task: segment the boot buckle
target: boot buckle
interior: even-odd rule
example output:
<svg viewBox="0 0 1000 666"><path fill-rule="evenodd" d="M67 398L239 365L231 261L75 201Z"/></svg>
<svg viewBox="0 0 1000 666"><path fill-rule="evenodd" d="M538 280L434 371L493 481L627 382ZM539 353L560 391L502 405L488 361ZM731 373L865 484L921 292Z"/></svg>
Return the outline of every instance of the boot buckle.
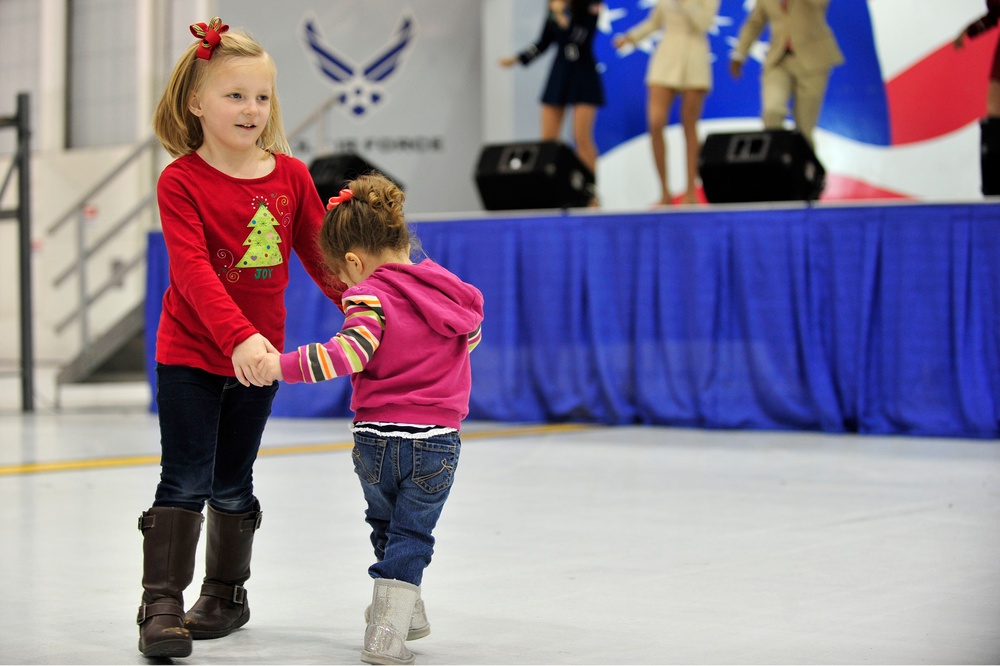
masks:
<svg viewBox="0 0 1000 666"><path fill-rule="evenodd" d="M255 514L251 514L242 520L239 525L240 532L255 532L260 528L262 521L262 512L258 510Z"/></svg>
<svg viewBox="0 0 1000 666"><path fill-rule="evenodd" d="M145 622L146 618L146 606L147 606L144 602L138 609L137 621L137 625L141 625Z"/></svg>
<svg viewBox="0 0 1000 666"><path fill-rule="evenodd" d="M234 604L243 605L245 600L245 587L241 585L233 585L233 594L231 599Z"/></svg>
<svg viewBox="0 0 1000 666"><path fill-rule="evenodd" d="M138 518L138 528L140 532L144 532L147 529L155 526L155 514L151 514L143 511Z"/></svg>

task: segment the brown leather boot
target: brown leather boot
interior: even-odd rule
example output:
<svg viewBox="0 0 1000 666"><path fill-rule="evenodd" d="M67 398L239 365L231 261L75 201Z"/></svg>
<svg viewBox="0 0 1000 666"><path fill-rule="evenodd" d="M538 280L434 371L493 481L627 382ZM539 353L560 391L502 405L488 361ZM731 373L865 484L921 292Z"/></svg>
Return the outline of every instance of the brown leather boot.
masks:
<svg viewBox="0 0 1000 666"><path fill-rule="evenodd" d="M248 622L250 615L246 591L243 585L250 576L250 564L254 535L261 523L262 514L259 503L255 501L254 510L244 514L224 514L208 506L208 517L206 559L206 573L199 598L184 616L184 623L193 639L211 639L225 636Z"/></svg>
<svg viewBox="0 0 1000 666"><path fill-rule="evenodd" d="M185 657L191 655L192 639L183 622L183 592L193 579L196 548L203 519L203 514L179 508L153 507L140 516L138 526L143 535L143 595L137 618L140 634L138 648L144 657Z"/></svg>

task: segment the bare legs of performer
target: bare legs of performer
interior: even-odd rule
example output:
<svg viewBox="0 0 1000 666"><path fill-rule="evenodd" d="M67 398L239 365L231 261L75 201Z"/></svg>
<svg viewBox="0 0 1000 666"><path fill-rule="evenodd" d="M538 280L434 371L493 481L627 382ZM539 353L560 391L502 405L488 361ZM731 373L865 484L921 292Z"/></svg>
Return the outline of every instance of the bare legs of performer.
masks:
<svg viewBox="0 0 1000 666"><path fill-rule="evenodd" d="M582 162L596 175L597 149L593 134L598 106L584 104L573 105L573 136L575 149ZM555 106L543 104L541 115L541 138L545 141L559 140L566 107Z"/></svg>
<svg viewBox="0 0 1000 666"><path fill-rule="evenodd" d="M700 144L697 133L697 125L701 115L707 91L696 89L679 90L656 85L649 86L647 115L654 162L659 179L661 190L659 205L672 205L672 196L669 188L666 156L667 150L664 131L674 99L679 92L681 99L681 117L686 146L687 188L682 203L697 203L697 165L700 148Z"/></svg>
<svg viewBox="0 0 1000 666"><path fill-rule="evenodd" d="M596 178L596 165L598 153L593 134L598 106L586 104L575 104L573 108L573 137L576 152L583 164L589 168ZM543 141L554 141L559 140L566 107L543 104L541 114L541 137ZM589 206L596 207L599 203L595 195Z"/></svg>
<svg viewBox="0 0 1000 666"><path fill-rule="evenodd" d="M988 85L987 96L987 115L992 118L1000 117L1000 81L994 80L990 80Z"/></svg>

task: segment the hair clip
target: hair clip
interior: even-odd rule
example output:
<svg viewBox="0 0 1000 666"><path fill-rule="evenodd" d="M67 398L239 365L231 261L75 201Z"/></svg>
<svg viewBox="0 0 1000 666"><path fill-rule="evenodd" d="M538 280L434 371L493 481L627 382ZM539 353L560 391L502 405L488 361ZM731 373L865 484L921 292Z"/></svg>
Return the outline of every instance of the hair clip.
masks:
<svg viewBox="0 0 1000 666"><path fill-rule="evenodd" d="M328 202L326 209L331 210L340 204L348 201L353 198L353 192L349 189L345 189L340 190L338 197L331 197Z"/></svg>
<svg viewBox="0 0 1000 666"><path fill-rule="evenodd" d="M214 47L220 43L222 34L229 30L229 25L223 24L220 17L213 17L208 24L202 22L189 25L192 34L202 40L196 52L196 56L206 60L210 60Z"/></svg>

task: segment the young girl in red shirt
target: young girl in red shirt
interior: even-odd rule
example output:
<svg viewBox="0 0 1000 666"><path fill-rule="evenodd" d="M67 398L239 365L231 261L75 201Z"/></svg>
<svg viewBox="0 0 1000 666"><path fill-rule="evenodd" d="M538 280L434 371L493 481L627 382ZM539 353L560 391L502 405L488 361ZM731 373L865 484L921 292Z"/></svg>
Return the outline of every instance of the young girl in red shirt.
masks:
<svg viewBox="0 0 1000 666"><path fill-rule="evenodd" d="M138 518L143 537L143 593L138 615L139 649L145 657L185 657L192 652L192 639L221 637L244 625L250 617L246 589L254 534L261 523L261 507L253 491L252 470L277 386L263 380L255 367L261 356L283 348L285 313L283 295L288 282L288 259L293 249L312 277L337 304L343 286L325 270L316 239L325 210L306 166L290 156L275 85L276 69L273 60L252 37L226 27L218 17L190 27L197 40L180 58L155 112L154 129L161 143L175 160L162 171L157 188L160 218L169 260L169 285L164 295L156 345L156 398L161 434L161 472L152 507ZM206 572L198 601L185 613L182 591L192 582L197 543L207 503Z"/></svg>

